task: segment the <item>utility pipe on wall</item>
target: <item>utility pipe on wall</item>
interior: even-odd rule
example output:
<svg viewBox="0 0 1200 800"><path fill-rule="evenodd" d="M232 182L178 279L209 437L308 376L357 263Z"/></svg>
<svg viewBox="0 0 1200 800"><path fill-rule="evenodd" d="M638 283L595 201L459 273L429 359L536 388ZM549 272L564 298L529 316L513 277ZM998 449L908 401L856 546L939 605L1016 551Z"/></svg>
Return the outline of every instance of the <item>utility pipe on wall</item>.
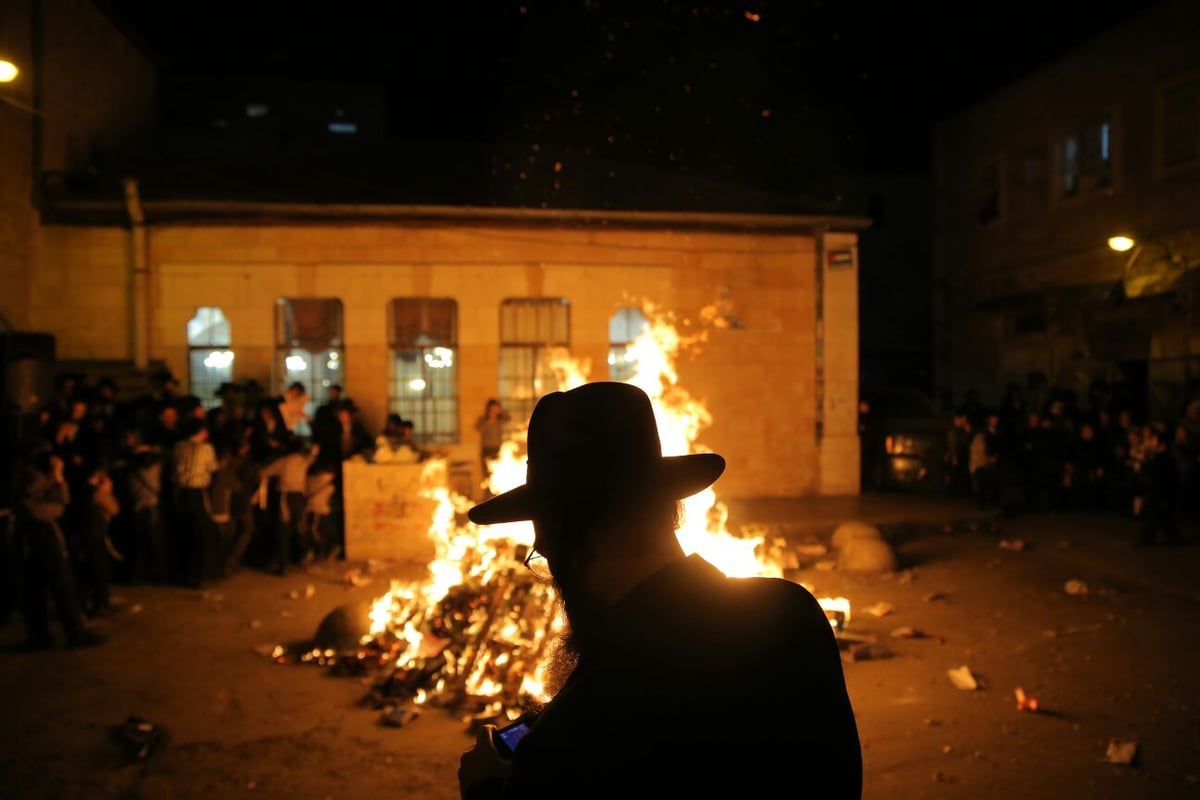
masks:
<svg viewBox="0 0 1200 800"><path fill-rule="evenodd" d="M825 311L824 307L825 261L825 230L819 227L813 229L812 234L814 240L815 258L814 286L815 290L815 372L814 376L815 426L814 434L816 443L819 449L824 438L825 405L825 348L824 333Z"/></svg>
<svg viewBox="0 0 1200 800"><path fill-rule="evenodd" d="M136 369L145 369L148 365L149 278L148 255L148 235L138 185L136 178L129 177L124 180L125 204L130 220L129 258L131 295L131 320L130 327L131 355Z"/></svg>

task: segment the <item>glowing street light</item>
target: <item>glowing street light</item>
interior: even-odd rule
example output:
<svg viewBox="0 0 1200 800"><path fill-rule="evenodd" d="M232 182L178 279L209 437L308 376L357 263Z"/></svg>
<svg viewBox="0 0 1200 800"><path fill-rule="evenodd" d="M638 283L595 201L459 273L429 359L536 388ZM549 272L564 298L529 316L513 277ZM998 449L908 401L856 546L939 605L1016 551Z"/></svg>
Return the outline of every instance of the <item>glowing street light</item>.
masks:
<svg viewBox="0 0 1200 800"><path fill-rule="evenodd" d="M1122 234L1109 237L1107 241L1109 247L1116 252L1126 252L1133 248L1135 244L1135 240L1130 236Z"/></svg>
<svg viewBox="0 0 1200 800"><path fill-rule="evenodd" d="M0 83L8 83L13 81L19 75L19 69L12 61L0 56Z"/></svg>

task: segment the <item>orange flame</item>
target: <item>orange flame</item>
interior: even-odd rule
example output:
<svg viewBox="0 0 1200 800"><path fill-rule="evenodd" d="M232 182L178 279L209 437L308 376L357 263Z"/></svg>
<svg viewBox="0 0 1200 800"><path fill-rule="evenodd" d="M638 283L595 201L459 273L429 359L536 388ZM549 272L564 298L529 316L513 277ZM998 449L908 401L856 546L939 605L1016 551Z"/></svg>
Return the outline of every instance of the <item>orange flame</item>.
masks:
<svg viewBox="0 0 1200 800"><path fill-rule="evenodd" d="M402 668L436 653L443 644L420 634L426 613L457 587L469 582L477 585L510 582L519 554L534 543L534 530L528 521L478 527L464 519L472 501L441 486L423 493L438 503L428 531L436 547L426 581L409 585L394 581L389 591L372 603L370 638L386 631L408 644L396 664ZM535 663L529 669L511 670L513 659L540 658L563 626L551 584L536 584L520 605L526 617L499 618L483 614L473 631L481 637L483 651L453 655L448 674L457 677L470 696L498 698L514 687L505 687L495 675L520 672L520 693L544 700L545 684ZM650 325L628 348L626 360L637 365L629 382L646 391L654 409L664 455L680 455L705 450L695 442L701 431L713 422L707 408L680 386L674 364L680 348L696 346L706 335L682 337L670 317L646 302L642 307ZM735 536L726 529L728 510L711 487L685 499L677 536L686 554L698 554L730 577L783 576L782 560L762 536ZM525 483L524 431L501 445L499 456L490 462L489 492L496 495ZM573 360L565 350L553 352L547 362L558 384L557 389L566 390L588 382L589 363ZM842 597L818 599L836 629L849 621L850 602ZM529 614L545 616L539 624L530 624Z"/></svg>

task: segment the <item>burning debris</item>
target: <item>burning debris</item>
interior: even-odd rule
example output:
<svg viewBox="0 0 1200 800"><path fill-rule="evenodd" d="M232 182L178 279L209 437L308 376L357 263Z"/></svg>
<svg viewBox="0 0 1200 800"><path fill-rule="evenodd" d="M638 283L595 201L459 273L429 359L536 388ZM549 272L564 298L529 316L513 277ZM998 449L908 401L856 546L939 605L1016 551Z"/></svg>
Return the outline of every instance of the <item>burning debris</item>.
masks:
<svg viewBox="0 0 1200 800"><path fill-rule="evenodd" d="M269 655L277 662L312 664L328 668L334 675L362 679L370 685L360 704L383 712L384 724L401 725L416 718L418 707L436 706L467 716L504 717L545 699L537 675L560 624L553 587L537 578L522 565L529 547L503 540L483 542L463 554L459 563L466 578L439 593L429 584L393 582L391 590L367 606L341 606L325 617L312 641L296 646L275 646Z"/></svg>
<svg viewBox="0 0 1200 800"><path fill-rule="evenodd" d="M326 617L313 640L300 646L274 645L268 653L276 662L314 664L340 675L360 679L369 686L360 704L381 712L381 723L399 727L419 717L421 708L439 707L475 723L510 720L552 696L544 668L565 625L553 585L524 566L535 538L531 522L478 527L464 519L472 501L447 489L443 481L429 480L421 493L436 504L428 531L436 553L424 581L396 582L367 609L352 606L336 609ZM682 341L671 324L659 317L631 347L627 359L639 367L631 381L647 392L654 404L664 456L696 452L693 443L699 431L711 421L706 409L677 384L672 362ZM787 552L781 542L768 542L764 535L736 536L726 532L727 512L710 488L684 500L678 539L687 554L697 553L731 577L783 576ZM498 459L491 463L490 491L497 494L524 483L525 467L520 439L504 443ZM548 366L564 391L587 382L582 370L564 354L554 354ZM835 633L841 635L850 619L850 602L845 598L820 598ZM446 471L442 459L430 459L425 469ZM352 572L346 579L353 586L366 575Z"/></svg>
<svg viewBox="0 0 1200 800"><path fill-rule="evenodd" d="M470 524L441 539L440 551L455 553L444 591L435 583L393 583L391 589L366 608L359 606L338 607L325 618L312 640L299 647L276 646L268 653L276 662L311 664L327 668L335 675L362 679L370 686L359 703L380 713L383 724L401 726L418 717L420 708L437 707L476 722L509 719L550 698L542 669L564 625L552 584L539 578L523 565L531 546L508 537L485 538ZM842 633L851 615L847 598L825 598L820 601L836 633ZM430 568L431 577L443 572L436 561ZM462 504L465 500L447 495L444 499Z"/></svg>
<svg viewBox="0 0 1200 800"><path fill-rule="evenodd" d="M1026 694L1022 687L1016 687L1014 691L1017 706L1017 710L1022 711L1037 712L1039 708L1039 704L1037 698Z"/></svg>

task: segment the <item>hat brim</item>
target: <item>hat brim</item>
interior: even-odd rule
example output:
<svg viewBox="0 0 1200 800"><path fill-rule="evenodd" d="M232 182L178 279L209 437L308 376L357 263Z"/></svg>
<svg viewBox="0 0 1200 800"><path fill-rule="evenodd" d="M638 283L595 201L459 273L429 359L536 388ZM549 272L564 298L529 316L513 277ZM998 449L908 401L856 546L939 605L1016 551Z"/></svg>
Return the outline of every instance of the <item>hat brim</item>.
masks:
<svg viewBox="0 0 1200 800"><path fill-rule="evenodd" d="M723 457L714 453L697 453L678 456L663 457L649 487L674 500L680 500L695 494L708 487L723 473L726 463ZM524 484L494 497L469 509L468 520L480 525L486 525L529 520L535 516L540 497L535 486Z"/></svg>

